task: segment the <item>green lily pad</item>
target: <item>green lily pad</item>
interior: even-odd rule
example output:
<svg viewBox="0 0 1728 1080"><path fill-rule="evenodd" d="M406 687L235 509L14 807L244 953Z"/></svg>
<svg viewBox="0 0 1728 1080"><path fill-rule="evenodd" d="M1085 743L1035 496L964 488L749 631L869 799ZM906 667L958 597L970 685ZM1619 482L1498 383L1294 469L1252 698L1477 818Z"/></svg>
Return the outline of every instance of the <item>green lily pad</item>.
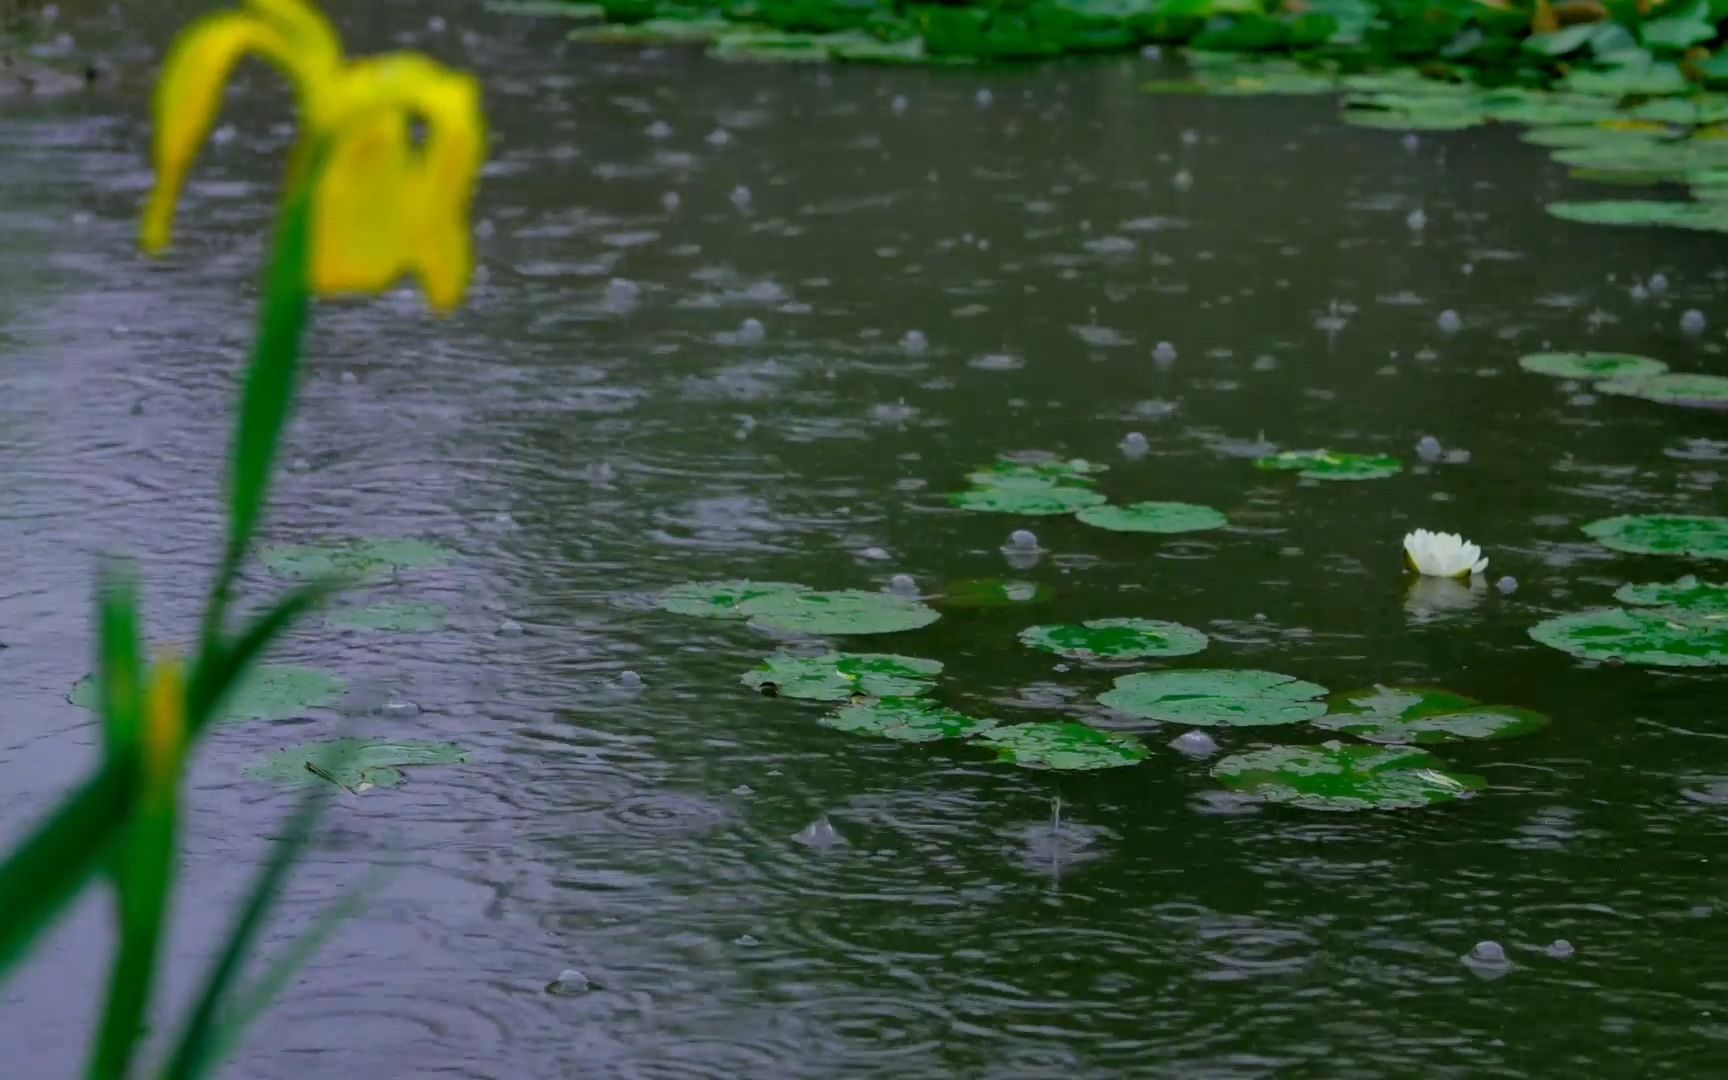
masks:
<svg viewBox="0 0 1728 1080"><path fill-rule="evenodd" d="M756 597L739 604L739 610L750 619L750 625L762 629L817 635L879 634L900 632L920 628L936 621L940 614L924 604L890 594L855 590L827 592L785 592Z"/></svg>
<svg viewBox="0 0 1728 1080"><path fill-rule="evenodd" d="M741 30L733 26L732 31L715 37L707 54L714 59L728 61L795 63L826 62L831 56L830 35L786 33L752 27Z"/></svg>
<svg viewBox="0 0 1728 1080"><path fill-rule="evenodd" d="M295 785L308 785L323 782L333 783L355 794L376 788L391 788L401 785L405 779L401 769L423 766L459 764L467 761L464 752L454 744L410 741L384 742L354 739L334 739L303 744L272 753L259 765L245 770L249 776Z"/></svg>
<svg viewBox="0 0 1728 1080"><path fill-rule="evenodd" d="M1174 622L1132 618L1115 618L1088 621L1080 625L1047 625L1030 627L1020 633L1019 640L1027 646L1074 659L1089 660L1122 660L1149 657L1168 657L1190 655L1206 648L1209 639L1202 632Z"/></svg>
<svg viewBox="0 0 1728 1080"><path fill-rule="evenodd" d="M1597 352L1532 354L1520 357L1519 366L1527 371L1559 378L1583 380L1615 379L1620 377L1657 375L1667 370L1667 364L1652 358L1632 354Z"/></svg>
<svg viewBox="0 0 1728 1080"><path fill-rule="evenodd" d="M1337 452L1323 450L1285 451L1257 459L1254 464L1260 469L1278 471L1297 471L1302 478L1320 480L1353 481L1388 477L1402 472L1402 464L1398 459L1389 455L1377 455Z"/></svg>
<svg viewBox="0 0 1728 1080"><path fill-rule="evenodd" d="M878 701L854 705L839 709L825 716L819 721L822 725L839 731L876 736L902 742L923 742L954 738L968 738L995 728L998 721L970 717L951 709L914 698L884 698Z"/></svg>
<svg viewBox="0 0 1728 1080"><path fill-rule="evenodd" d="M1669 607L1698 614L1728 615L1728 584L1706 583L1693 575L1686 575L1671 583L1626 584L1614 593L1614 598L1624 604L1636 606Z"/></svg>
<svg viewBox="0 0 1728 1080"><path fill-rule="evenodd" d="M1605 394L1635 397L1659 403L1702 408L1728 408L1728 377L1712 375L1668 372L1641 377L1614 378L1597 384L1596 390Z"/></svg>
<svg viewBox="0 0 1728 1080"><path fill-rule="evenodd" d="M969 474L968 479L975 484L986 486L1024 481L1081 485L1091 485L1091 477L1109 470L1108 466L1083 459L1038 458L1026 460L1006 459Z"/></svg>
<svg viewBox="0 0 1728 1080"><path fill-rule="evenodd" d="M934 689L934 677L944 669L939 661L888 654L856 654L831 652L817 657L797 657L779 654L767 658L760 667L743 675L741 681L751 688L789 698L828 701L848 701L856 696L905 699L925 694Z"/></svg>
<svg viewBox="0 0 1728 1080"><path fill-rule="evenodd" d="M1265 726L1295 723L1316 719L1327 711L1321 699L1327 692L1326 688L1291 676L1259 670L1197 669L1138 673L1115 678L1113 689L1099 696L1099 702L1120 712L1155 720L1199 726Z"/></svg>
<svg viewBox="0 0 1728 1080"><path fill-rule="evenodd" d="M673 613L714 619L744 619L749 616L740 610L742 603L766 597L788 595L810 591L804 585L780 582L759 582L747 580L727 580L686 583L665 589L659 596L659 607Z"/></svg>
<svg viewBox="0 0 1728 1080"><path fill-rule="evenodd" d="M1214 766L1210 773L1228 788L1262 801L1328 811L1418 808L1463 797L1487 787L1483 777L1448 772L1441 761L1425 751L1404 747L1349 745L1330 740L1317 746L1278 746L1225 757Z"/></svg>
<svg viewBox="0 0 1728 1080"><path fill-rule="evenodd" d="M1655 225L1716 232L1728 231L1728 210L1719 204L1672 201L1630 200L1608 200L1589 202L1559 202L1548 204L1547 209L1552 216L1579 223L1625 226Z"/></svg>
<svg viewBox="0 0 1728 1080"><path fill-rule="evenodd" d="M1113 531L1172 534L1221 528L1229 524L1225 514L1206 506L1188 503L1148 501L1123 506L1103 505L1086 508L1077 514L1078 520L1086 524Z"/></svg>
<svg viewBox="0 0 1728 1080"><path fill-rule="evenodd" d="M1027 768L1066 771L1091 770L1135 765L1147 759L1148 751L1138 740L1128 736L1102 732L1083 724L1068 723L1036 723L994 728L979 735L976 741L996 749L999 760Z"/></svg>
<svg viewBox="0 0 1728 1080"><path fill-rule="evenodd" d="M977 488L952 495L949 499L954 506L966 510L1016 514L1028 516L1048 516L1068 514L1107 502L1103 495L1088 488L1047 483L1016 483Z"/></svg>
<svg viewBox="0 0 1728 1080"><path fill-rule="evenodd" d="M613 23L573 30L568 36L571 41L596 44L646 45L669 44L695 44L704 43L737 30L737 26L724 19L651 19L636 23Z"/></svg>
<svg viewBox="0 0 1728 1080"><path fill-rule="evenodd" d="M1619 516L1595 521L1585 526L1583 531L1609 548L1632 553L1674 555L1708 558L1728 558L1728 517L1653 514Z"/></svg>
<svg viewBox="0 0 1728 1080"><path fill-rule="evenodd" d="M432 542L409 538L365 539L338 544L296 544L274 545L263 548L259 554L260 561L272 572L285 577L307 579L333 576L372 579L404 570L426 569L444 565L456 558L453 551Z"/></svg>
<svg viewBox="0 0 1728 1080"><path fill-rule="evenodd" d="M557 17L578 20L597 20L605 18L605 8L599 4L566 2L568 0L488 0L483 6L485 10L499 14L529 17Z"/></svg>
<svg viewBox="0 0 1728 1080"><path fill-rule="evenodd" d="M304 716L310 710L328 705L342 694L346 686L342 679L314 669L284 665L258 665L248 669L237 685L231 688L216 715L217 720L280 720ZM100 710L99 693L93 676L86 676L75 684L67 696L70 703L91 710Z"/></svg>
<svg viewBox="0 0 1728 1080"><path fill-rule="evenodd" d="M325 616L326 625L338 629L411 632L430 632L444 629L448 622L448 610L444 605L433 603L385 603L363 607L350 607L332 610Z"/></svg>
<svg viewBox="0 0 1728 1080"><path fill-rule="evenodd" d="M1050 597L1051 591L1048 587L1025 581L993 579L965 579L947 584L935 602L938 606L960 608L985 608L1004 607L1046 602Z"/></svg>
<svg viewBox="0 0 1728 1080"><path fill-rule="evenodd" d="M1315 720L1317 727L1339 731L1371 742L1428 744L1468 739L1502 739L1528 734L1546 725L1549 718L1533 711L1507 706L1485 706L1470 698L1442 690L1422 688L1403 689L1380 686L1334 695L1330 713Z"/></svg>
<svg viewBox="0 0 1728 1080"><path fill-rule="evenodd" d="M1728 664L1728 616L1686 611L1674 608L1644 609L1611 608L1591 610L1548 619L1528 630L1535 641L1586 659L1645 665L1683 667L1716 666Z"/></svg>

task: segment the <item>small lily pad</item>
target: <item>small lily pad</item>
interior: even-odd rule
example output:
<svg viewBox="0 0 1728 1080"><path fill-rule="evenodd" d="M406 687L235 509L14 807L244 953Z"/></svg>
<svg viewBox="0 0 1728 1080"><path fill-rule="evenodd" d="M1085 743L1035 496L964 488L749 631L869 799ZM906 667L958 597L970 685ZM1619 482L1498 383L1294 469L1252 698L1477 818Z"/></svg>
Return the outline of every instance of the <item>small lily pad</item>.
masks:
<svg viewBox="0 0 1728 1080"><path fill-rule="evenodd" d="M376 788L392 788L400 785L406 780L401 770L405 768L463 763L467 759L461 748L449 743L417 742L382 742L354 739L335 739L298 745L271 754L259 765L246 770L247 775L289 784L306 785L324 782L333 783L355 794Z"/></svg>
<svg viewBox="0 0 1728 1080"><path fill-rule="evenodd" d="M659 607L676 614L719 619L744 619L748 617L739 607L746 602L765 597L780 596L809 591L804 585L780 582L759 582L747 580L728 580L685 583L665 589L659 596Z"/></svg>
<svg viewBox="0 0 1728 1080"><path fill-rule="evenodd" d="M1519 361L1520 367L1527 371L1559 378L1583 380L1614 379L1624 377L1637 377L1661 374L1667 370L1667 364L1655 359L1632 354L1597 352L1576 353L1541 353L1522 356Z"/></svg>
<svg viewBox="0 0 1728 1080"><path fill-rule="evenodd" d="M285 665L259 665L248 669L237 685L231 688L215 717L220 720L280 720L304 716L308 711L328 705L342 694L346 686L342 679L314 669ZM87 676L74 685L67 698L72 704L92 710L100 709L99 693L93 676Z"/></svg>
<svg viewBox="0 0 1728 1080"><path fill-rule="evenodd" d="M1279 471L1297 471L1299 476L1306 479L1348 481L1376 479L1392 476L1402 471L1402 463L1393 456L1336 452L1323 450L1285 451L1258 459L1254 462L1259 469Z"/></svg>
<svg viewBox="0 0 1728 1080"><path fill-rule="evenodd" d="M1068 514L1107 502L1105 496L1088 488L1046 482L1016 483L979 487L950 496L951 503L960 509L1031 516L1051 516Z"/></svg>
<svg viewBox="0 0 1728 1080"><path fill-rule="evenodd" d="M1621 516L1598 520L1585 526L1583 531L1610 549L1643 554L1679 555L1703 558L1728 558L1728 517L1653 514Z"/></svg>
<svg viewBox="0 0 1728 1080"><path fill-rule="evenodd" d="M426 569L445 565L455 558L453 551L432 542L409 538L365 539L339 544L292 544L267 546L259 552L260 561L271 571L281 576L302 579L336 576L364 579L373 579L404 570Z"/></svg>
<svg viewBox="0 0 1728 1080"><path fill-rule="evenodd" d="M1528 630L1533 640L1586 659L1656 666L1691 667L1728 665L1728 616L1685 611L1675 608L1640 609L1604 608L1547 619Z"/></svg>
<svg viewBox="0 0 1728 1080"><path fill-rule="evenodd" d="M940 614L920 602L885 593L856 590L781 593L758 597L741 603L740 609L750 620L750 625L762 629L814 635L839 635L895 633L920 628L936 621Z"/></svg>
<svg viewBox="0 0 1728 1080"><path fill-rule="evenodd" d="M1101 505L1083 509L1077 515L1078 520L1086 524L1113 531L1169 534L1208 530L1225 527L1229 522L1224 514L1210 507L1191 503L1148 501L1123 506Z"/></svg>
<svg viewBox="0 0 1728 1080"><path fill-rule="evenodd" d="M1374 687L1335 695L1328 715L1315 719L1316 726L1345 733L1371 742L1429 744L1468 739L1503 739L1527 734L1546 726L1548 718L1532 711L1509 706L1489 706L1443 689Z"/></svg>
<svg viewBox="0 0 1728 1080"><path fill-rule="evenodd" d="M1262 801L1328 811L1417 808L1464 797L1487 786L1483 777L1447 772L1442 762L1424 751L1403 747L1348 745L1330 740L1317 746L1279 746L1228 756L1217 763L1210 773L1228 788Z"/></svg>
<svg viewBox="0 0 1728 1080"><path fill-rule="evenodd" d="M934 687L933 679L944 669L939 661L888 654L828 653L817 657L797 657L779 654L770 657L758 668L741 677L745 685L763 692L791 698L827 701L846 701L858 696L873 698L911 698L930 692Z"/></svg>
<svg viewBox="0 0 1728 1080"><path fill-rule="evenodd" d="M1115 618L1088 621L1078 625L1047 625L1030 627L1020 633L1019 640L1027 646L1073 659L1092 660L1122 660L1149 657L1168 657L1189 655L1205 649L1209 640L1204 633L1178 623L1136 618Z"/></svg>
<svg viewBox="0 0 1728 1080"><path fill-rule="evenodd" d="M443 629L448 623L448 609L444 605L433 603L385 603L363 607L349 607L332 610L325 616L326 625L338 629L410 632L430 632Z"/></svg>
<svg viewBox="0 0 1728 1080"><path fill-rule="evenodd" d="M994 728L981 734L976 740L995 749L1000 760L1027 768L1066 771L1092 770L1133 765L1145 760L1149 752L1138 740L1128 736L1103 732L1083 724L1069 723L1036 723Z"/></svg>
<svg viewBox="0 0 1728 1080"><path fill-rule="evenodd" d="M1687 575L1671 583L1626 584L1613 595L1620 603L1637 606L1669 607L1698 614L1728 615L1728 584L1704 582L1693 575Z"/></svg>
<svg viewBox="0 0 1728 1080"><path fill-rule="evenodd" d="M1704 374L1670 372L1640 377L1615 378L1596 384L1598 392L1613 395L1635 397L1659 403L1704 408L1728 408L1728 377Z"/></svg>
<svg viewBox="0 0 1728 1080"><path fill-rule="evenodd" d="M923 742L974 736L998 726L996 720L970 717L951 709L918 699L886 697L878 701L854 705L836 710L818 721L824 726L851 733L871 735L903 742Z"/></svg>
<svg viewBox="0 0 1728 1080"><path fill-rule="evenodd" d="M1719 204L1677 201L1627 200L1554 202L1547 205L1550 214L1561 219L1580 223L1619 226L1664 226L1711 232L1728 232L1728 209Z"/></svg>
<svg viewBox="0 0 1728 1080"><path fill-rule="evenodd" d="M1327 712L1322 697L1328 692L1324 687L1283 674L1256 670L1199 669L1138 673L1115 678L1115 687L1097 699L1109 708L1138 717L1197 726L1269 726L1311 721Z"/></svg>

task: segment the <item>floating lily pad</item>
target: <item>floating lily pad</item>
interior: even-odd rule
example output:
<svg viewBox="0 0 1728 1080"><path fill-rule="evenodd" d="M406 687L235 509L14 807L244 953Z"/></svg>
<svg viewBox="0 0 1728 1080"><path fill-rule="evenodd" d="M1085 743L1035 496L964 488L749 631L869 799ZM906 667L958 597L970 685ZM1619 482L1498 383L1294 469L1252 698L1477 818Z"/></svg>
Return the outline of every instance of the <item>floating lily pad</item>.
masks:
<svg viewBox="0 0 1728 1080"><path fill-rule="evenodd" d="M249 669L229 692L215 718L221 720L279 720L303 716L310 710L328 705L342 694L346 686L342 679L314 669L284 665L258 665ZM75 684L67 696L70 703L91 710L100 710L99 693L93 676L86 676Z"/></svg>
<svg viewBox="0 0 1728 1080"><path fill-rule="evenodd" d="M306 785L324 782L333 783L355 794L376 788L391 788L401 785L405 779L401 769L423 766L448 765L466 762L465 753L454 744L426 742L379 742L355 739L335 739L298 745L271 754L259 765L246 770L247 775L289 784Z"/></svg>
<svg viewBox="0 0 1728 1080"><path fill-rule="evenodd" d="M1639 609L1603 608L1548 619L1531 628L1528 634L1538 642L1586 659L1656 666L1689 667L1728 665L1728 616L1685 611L1677 608Z"/></svg>
<svg viewBox="0 0 1728 1080"><path fill-rule="evenodd" d="M1349 745L1330 740L1317 746L1281 746L1232 755L1219 761L1210 772L1228 788L1263 801L1329 811L1417 808L1464 797L1487 786L1483 777L1448 772L1440 760L1423 751L1405 747Z"/></svg>
<svg viewBox="0 0 1728 1080"><path fill-rule="evenodd" d="M448 623L448 610L444 605L433 603L387 603L370 606L341 608L330 611L324 620L329 627L340 629L411 632L430 632L443 629Z"/></svg>
<svg viewBox="0 0 1728 1080"><path fill-rule="evenodd" d="M1728 207L1715 203L1642 200L1563 201L1548 204L1547 209L1551 215L1578 223L1624 226L1666 226L1701 231L1721 232L1728 231Z"/></svg>
<svg viewBox="0 0 1728 1080"><path fill-rule="evenodd" d="M1316 719L1327 711L1321 699L1327 692L1326 688L1282 674L1256 670L1198 669L1190 670L1138 673L1115 678L1113 689L1099 696L1099 702L1120 712L1151 719L1197 726L1265 726L1295 723Z"/></svg>
<svg viewBox="0 0 1728 1080"><path fill-rule="evenodd" d="M1632 354L1597 352L1576 353L1541 353L1522 356L1518 362L1525 371L1561 378L1583 380L1596 380L1661 374L1667 370L1667 364L1652 358Z"/></svg>
<svg viewBox="0 0 1728 1080"><path fill-rule="evenodd" d="M940 606L960 608L992 608L1044 602L1049 600L1051 589L1028 581L995 579L966 579L947 584L935 602Z"/></svg>
<svg viewBox="0 0 1728 1080"><path fill-rule="evenodd" d="M1676 373L1671 372L1643 377L1614 378L1597 384L1596 389L1600 392L1613 395L1636 397L1659 403L1704 408L1728 408L1728 377L1705 374Z"/></svg>
<svg viewBox="0 0 1728 1080"><path fill-rule="evenodd" d="M737 26L723 19L652 19L637 23L616 23L573 30L567 37L573 41L595 44L653 45L660 44L700 44L736 31Z"/></svg>
<svg viewBox="0 0 1728 1080"><path fill-rule="evenodd" d="M854 705L836 710L818 721L824 726L846 732L870 735L906 742L922 742L953 738L967 738L995 728L998 721L970 717L954 710L914 698L884 698L878 701Z"/></svg>
<svg viewBox="0 0 1728 1080"><path fill-rule="evenodd" d="M1073 659L1094 660L1122 660L1149 657L1168 657L1188 655L1202 651L1208 644L1208 637L1198 630L1173 622L1133 618L1114 618L1088 621L1079 625L1047 625L1030 627L1020 633L1019 640L1025 645Z"/></svg>
<svg viewBox="0 0 1728 1080"><path fill-rule="evenodd" d="M785 592L756 597L739 604L739 610L750 619L750 625L763 629L817 635L881 634L916 629L937 621L940 614L922 603L885 593L843 590L828 592Z"/></svg>
<svg viewBox="0 0 1728 1080"><path fill-rule="evenodd" d="M952 504L961 509L986 512L1009 513L1030 516L1047 516L1068 514L1105 503L1104 495L1087 488L1047 483L1015 483L1017 484L980 487L950 496Z"/></svg>
<svg viewBox="0 0 1728 1080"><path fill-rule="evenodd" d="M975 484L988 485L1026 481L1088 485L1092 483L1091 477L1107 471L1108 466L1083 459L1034 458L1023 460L1007 459L971 473L968 478Z"/></svg>
<svg viewBox="0 0 1728 1080"><path fill-rule="evenodd" d="M1375 687L1336 695L1331 702L1331 713L1315 720L1316 726L1348 734L1371 742L1429 744L1468 739L1502 739L1528 734L1548 724L1548 717L1532 711L1509 706L1490 706L1442 689Z"/></svg>
<svg viewBox="0 0 1728 1080"><path fill-rule="evenodd" d="M1627 584L1616 591L1613 597L1626 605L1668 607L1699 614L1728 615L1728 585L1705 582L1692 575L1687 575L1671 583Z"/></svg>
<svg viewBox="0 0 1728 1080"><path fill-rule="evenodd" d="M1210 507L1191 503L1148 501L1123 506L1102 505L1082 509L1077 516L1082 523L1113 531L1172 534L1221 528L1229 523L1224 514Z"/></svg>
<svg viewBox="0 0 1728 1080"><path fill-rule="evenodd" d="M740 32L737 28L715 38L707 54L717 60L789 63L811 63L827 61L831 56L831 39L829 35L786 33L751 27Z"/></svg>
<svg viewBox="0 0 1728 1080"><path fill-rule="evenodd" d="M1286 451L1257 459L1255 463L1259 469L1281 471L1297 471L1299 476L1307 479L1349 481L1374 479L1388 477L1401 472L1403 464L1393 456L1335 452L1324 450Z"/></svg>
<svg viewBox="0 0 1728 1080"><path fill-rule="evenodd" d="M1027 768L1067 771L1092 770L1138 764L1146 759L1148 751L1138 740L1129 736L1106 733L1082 724L1071 723L1037 723L994 728L981 734L976 740L995 749L999 759Z"/></svg>
<svg viewBox="0 0 1728 1080"><path fill-rule="evenodd" d="M399 538L395 539L363 539L342 544L274 545L262 549L259 554L260 561L273 572L284 577L305 579L332 576L372 579L400 571L430 568L446 565L456 557L453 552L435 543L417 539Z"/></svg>
<svg viewBox="0 0 1728 1080"><path fill-rule="evenodd" d="M677 614L720 619L743 619L749 617L739 607L746 602L766 597L787 595L809 591L806 586L781 582L759 582L747 580L728 580L686 583L667 588L659 596L659 607Z"/></svg>
<svg viewBox="0 0 1728 1080"><path fill-rule="evenodd" d="M796 657L780 654L770 657L758 668L741 677L745 685L763 692L791 698L828 701L846 701L858 696L874 698L911 698L930 692L934 687L933 679L944 669L939 661L888 654L828 653L817 657Z"/></svg>
<svg viewBox="0 0 1728 1080"><path fill-rule="evenodd" d="M1658 515L1623 515L1599 520L1584 526L1584 532L1610 548L1631 553L1677 555L1707 558L1728 558L1728 517L1693 515Z"/></svg>

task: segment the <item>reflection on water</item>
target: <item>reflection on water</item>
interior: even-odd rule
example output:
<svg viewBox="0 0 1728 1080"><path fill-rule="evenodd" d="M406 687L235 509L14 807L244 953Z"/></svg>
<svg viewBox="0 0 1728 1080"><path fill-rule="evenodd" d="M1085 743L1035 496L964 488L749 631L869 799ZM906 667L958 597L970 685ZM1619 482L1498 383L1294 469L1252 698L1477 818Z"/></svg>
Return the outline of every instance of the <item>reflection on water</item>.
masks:
<svg viewBox="0 0 1728 1080"><path fill-rule="evenodd" d="M496 140L480 203L483 275L470 310L433 322L412 294L322 309L272 538L294 542L358 534L437 537L463 557L402 584L451 612L446 631L358 638L308 626L274 659L339 672L381 707L355 713L366 734L459 741L471 762L345 804L287 901L278 946L374 861L403 864L383 896L316 959L248 1043L242 1075L655 1076L1450 1075L1708 1075L1728 1037L1714 1003L1728 951L1720 931L1722 684L1710 675L1584 667L1524 636L1545 615L1603 602L1616 584L1681 571L1591 545L1576 526L1612 512L1721 512L1719 419L1595 395L1517 370L1518 354L1556 347L1635 351L1722 373L1722 333L1683 314L1710 311L1721 289L1719 242L1705 235L1588 229L1547 219L1544 202L1588 193L1507 131L1422 137L1337 126L1329 101L1149 98L1136 58L994 71L815 69L709 63L684 50L574 47L549 23L493 19L463 5L389 3L344 9L357 42L420 47L485 74ZM219 511L214 484L267 208L291 129L264 81L243 86L187 197L181 246L162 264L135 256L133 215L145 184L142 91L151 53L189 5L66 16L79 39L114 42L120 83L93 99L0 116L0 530L11 571L0 591L1 674L14 707L0 731L0 818L10 832L80 772L93 732L62 695L85 672L91 560L100 549L139 555L162 638L190 626ZM1203 628L1214 642L1195 662L1287 672L1331 686L1432 685L1553 715L1543 734L1443 753L1493 786L1481 799L1421 814L1325 817L1243 805L1156 730L1145 766L1087 777L1019 773L962 746L880 744L824 729L802 703L759 699L737 681L780 641L738 625L657 613L651 595L676 581L744 576L877 591L903 576L944 603L938 624L870 646L943 660L945 701L983 716L1111 721L1094 699L1113 674L1028 653L1014 639L1026 624L1141 615ZM171 980L184 988L286 803L239 772L266 751L324 734L336 716L223 728L198 763ZM978 465L1024 450L1109 462L1098 486L1114 501L1189 500L1226 510L1231 530L1167 539L953 510L944 499ZM105 914L92 906L0 995L0 1029L19 1076L71 1075L105 957ZM1401 536L1430 522L1478 539L1517 592L1404 577ZM1247 463L1270 448L1319 447L1403 455L1405 475L1357 484L1300 484ZM1511 970L1484 983L1458 960L1481 940L1502 945ZM1225 754L1284 737L1214 728ZM962 582L1024 582L1001 604ZM546 992L569 969L588 980L583 993ZM845 843L799 842L818 821Z"/></svg>

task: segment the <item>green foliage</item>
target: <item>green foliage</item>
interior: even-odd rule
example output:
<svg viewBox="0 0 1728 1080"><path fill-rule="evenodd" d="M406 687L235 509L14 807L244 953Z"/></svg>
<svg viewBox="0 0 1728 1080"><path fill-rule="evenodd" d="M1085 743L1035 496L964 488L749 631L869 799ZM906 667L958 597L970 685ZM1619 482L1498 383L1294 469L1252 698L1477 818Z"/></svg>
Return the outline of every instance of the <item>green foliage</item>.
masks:
<svg viewBox="0 0 1728 1080"><path fill-rule="evenodd" d="M1060 771L1085 771L1134 765L1146 759L1149 751L1137 740L1130 736L1102 732L1083 724L1071 723L1036 723L994 728L981 734L975 741L996 750L998 759L1024 768Z"/></svg>
<svg viewBox="0 0 1728 1080"><path fill-rule="evenodd" d="M1439 760L1426 752L1406 747L1349 745L1333 741L1314 746L1277 746L1225 757L1212 768L1212 775L1230 789L1258 800L1316 810L1343 811L1414 809L1467 796L1487 786L1482 777L1448 772Z"/></svg>
<svg viewBox="0 0 1728 1080"><path fill-rule="evenodd" d="M1274 471L1296 471L1302 478L1315 480L1344 481L1376 479L1392 476L1402 471L1402 464L1398 459L1389 455L1374 455L1316 450L1306 451L1285 451L1257 459L1254 464L1260 469Z"/></svg>
<svg viewBox="0 0 1728 1080"><path fill-rule="evenodd" d="M1195 629L1173 622L1133 618L1090 620L1080 625L1050 625L1029 627L1019 635L1020 641L1027 646L1073 659L1094 660L1120 660L1191 655L1204 649L1208 643L1206 635Z"/></svg>
<svg viewBox="0 0 1728 1080"><path fill-rule="evenodd" d="M868 735L903 742L925 742L974 736L996 727L998 721L972 717L918 698L889 698L843 707L819 720L823 726L850 733Z"/></svg>
<svg viewBox="0 0 1728 1080"><path fill-rule="evenodd" d="M1327 692L1324 687L1279 673L1255 670L1196 669L1138 673L1115 678L1113 689L1098 696L1099 702L1117 711L1142 718L1194 726L1233 726L1254 727L1290 724L1316 719L1327 711L1321 699Z"/></svg>
<svg viewBox="0 0 1728 1080"><path fill-rule="evenodd" d="M934 679L943 669L941 662L891 654L829 653L812 657L799 657L777 654L766 659L761 666L740 678L744 685L771 696L824 701L845 701L857 698L912 698L934 690Z"/></svg>

